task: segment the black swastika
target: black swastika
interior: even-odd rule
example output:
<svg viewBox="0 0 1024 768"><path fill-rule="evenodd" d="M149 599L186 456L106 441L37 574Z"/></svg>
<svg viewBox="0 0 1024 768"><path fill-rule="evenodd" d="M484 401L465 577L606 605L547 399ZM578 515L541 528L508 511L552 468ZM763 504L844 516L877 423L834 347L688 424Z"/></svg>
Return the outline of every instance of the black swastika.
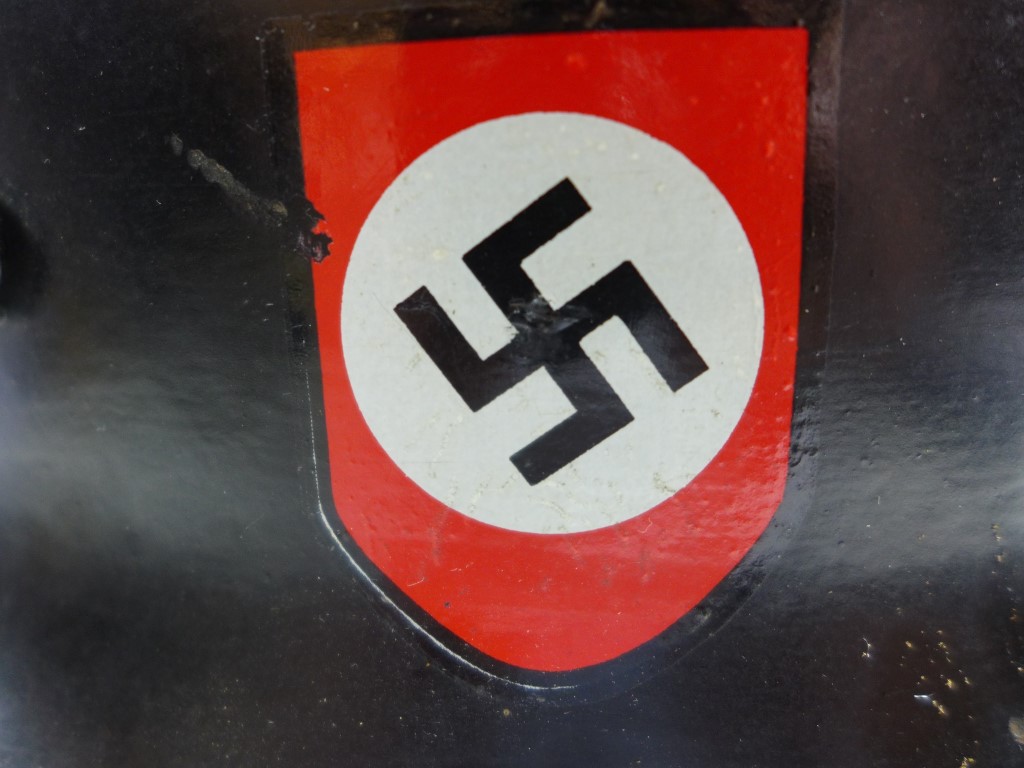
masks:
<svg viewBox="0 0 1024 768"><path fill-rule="evenodd" d="M634 417L579 344L585 336L615 315L621 319L673 392L677 391L709 368L630 261L623 263L555 311L520 265L527 257L592 210L569 179L564 179L465 254L463 261L515 328L517 334L506 346L482 360L424 286L396 306L394 310L468 406L476 412L543 366L575 409L575 413L511 456L512 462L531 486L543 481L631 422Z"/></svg>

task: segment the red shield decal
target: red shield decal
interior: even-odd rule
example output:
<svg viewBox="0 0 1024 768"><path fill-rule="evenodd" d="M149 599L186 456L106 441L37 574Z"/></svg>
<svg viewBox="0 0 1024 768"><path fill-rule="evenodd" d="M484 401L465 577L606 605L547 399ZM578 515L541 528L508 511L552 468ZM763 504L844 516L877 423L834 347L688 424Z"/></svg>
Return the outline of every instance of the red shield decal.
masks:
<svg viewBox="0 0 1024 768"><path fill-rule="evenodd" d="M615 659L660 635L692 610L732 571L761 536L783 498L788 466L800 297L807 40L803 29L593 32L366 45L297 52L294 57L305 190L333 241L328 258L312 266L329 469L321 468L341 529L407 604L417 606L443 632L497 661L529 671L568 672Z"/></svg>

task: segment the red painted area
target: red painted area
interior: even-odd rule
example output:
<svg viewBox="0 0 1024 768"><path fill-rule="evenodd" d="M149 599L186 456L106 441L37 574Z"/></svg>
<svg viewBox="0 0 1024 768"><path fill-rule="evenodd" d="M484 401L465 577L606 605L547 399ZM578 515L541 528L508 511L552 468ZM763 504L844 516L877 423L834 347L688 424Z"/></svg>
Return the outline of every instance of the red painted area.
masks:
<svg viewBox="0 0 1024 768"><path fill-rule="evenodd" d="M787 473L799 303L807 38L803 29L611 32L491 38L326 49L296 54L300 129L307 191L333 239L330 257L313 267L333 495L338 514L355 542L400 589L444 626L490 656L520 667L551 671L570 670L612 659L655 637L692 608L722 580L761 535L782 499ZM687 488L641 516L607 529L568 535L537 535L497 529L463 516L425 494L392 463L364 423L348 382L341 343L340 305L347 260L363 223L381 194L411 161L440 141L478 122L535 110L580 112L622 121L678 148L706 173L731 204L747 234L759 266L765 301L765 343L752 398L733 435L708 467Z"/></svg>

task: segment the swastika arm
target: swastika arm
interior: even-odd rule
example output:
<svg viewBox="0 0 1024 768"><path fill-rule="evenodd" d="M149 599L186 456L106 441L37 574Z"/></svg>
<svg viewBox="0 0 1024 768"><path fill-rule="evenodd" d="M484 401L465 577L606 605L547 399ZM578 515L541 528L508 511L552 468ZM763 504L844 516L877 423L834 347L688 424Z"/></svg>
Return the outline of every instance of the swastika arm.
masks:
<svg viewBox="0 0 1024 768"><path fill-rule="evenodd" d="M545 366L548 372L575 408L576 412L514 454L510 459L530 485L535 485L569 464L631 422L634 418L625 405L590 359L581 354L577 357Z"/></svg>
<svg viewBox="0 0 1024 768"><path fill-rule="evenodd" d="M622 320L673 392L678 390L708 370L708 366L685 334L679 327L632 263L627 261L621 264L571 301L570 305L585 307L592 313L591 327L604 321L614 315ZM585 324L580 331L589 332Z"/></svg>
<svg viewBox="0 0 1024 768"><path fill-rule="evenodd" d="M569 179L564 179L542 195L466 253L463 260L501 310L511 319L515 302L530 301L541 293L521 267L521 263L534 252L591 210L589 205Z"/></svg>
<svg viewBox="0 0 1024 768"><path fill-rule="evenodd" d="M395 312L444 376L472 410L477 411L516 384L532 372L529 368L513 364L507 359L512 354L508 345L483 361L426 287L421 287L395 307Z"/></svg>

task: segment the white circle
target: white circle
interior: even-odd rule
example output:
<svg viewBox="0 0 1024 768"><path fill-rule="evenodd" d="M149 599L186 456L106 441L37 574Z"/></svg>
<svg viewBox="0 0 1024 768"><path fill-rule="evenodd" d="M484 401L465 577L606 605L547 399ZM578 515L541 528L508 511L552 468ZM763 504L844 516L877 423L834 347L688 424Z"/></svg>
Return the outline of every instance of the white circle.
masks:
<svg viewBox="0 0 1024 768"><path fill-rule="evenodd" d="M749 399L759 366L764 330L763 296L753 250L728 202L701 170L677 149L634 128L603 118L575 113L527 113L479 123L440 142L408 166L385 191L361 229L345 277L341 315L343 353L356 401L373 435L397 466L426 493L466 516L502 528L542 534L572 533L602 528L640 515L685 488L712 460L732 433ZM482 359L512 340L515 330L462 260L463 255L551 188L568 177L592 209L525 260L522 266L555 310L626 261L630 260L709 367L707 371L673 393L620 319L614 317L585 338L581 346L630 410L635 420L547 478L530 486L509 458L575 411L543 368L473 413L395 312L395 306L422 287L427 288Z"/></svg>

